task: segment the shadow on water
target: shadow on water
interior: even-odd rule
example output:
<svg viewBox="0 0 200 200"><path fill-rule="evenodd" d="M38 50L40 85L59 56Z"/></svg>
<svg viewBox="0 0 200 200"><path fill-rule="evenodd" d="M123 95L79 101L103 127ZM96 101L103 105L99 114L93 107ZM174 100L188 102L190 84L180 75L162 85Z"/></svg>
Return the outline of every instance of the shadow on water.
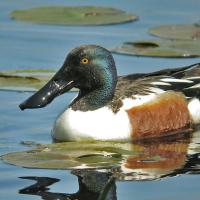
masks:
<svg viewBox="0 0 200 200"><path fill-rule="evenodd" d="M200 174L200 131L197 131L191 134L185 133L172 136L163 139L139 142L132 144L132 148L136 151L141 152L135 156L128 156L121 165L119 168L95 170L87 169L76 169L71 171L72 174L78 177L79 190L75 193L71 194L51 192L49 186L61 180L48 177L34 177L28 176L19 178L33 180L37 183L19 190L19 194L35 195L39 196L43 199L48 200L58 199L63 200L91 200L117 200L117 194L116 181L137 181L162 179L166 177L171 177L183 174Z"/></svg>

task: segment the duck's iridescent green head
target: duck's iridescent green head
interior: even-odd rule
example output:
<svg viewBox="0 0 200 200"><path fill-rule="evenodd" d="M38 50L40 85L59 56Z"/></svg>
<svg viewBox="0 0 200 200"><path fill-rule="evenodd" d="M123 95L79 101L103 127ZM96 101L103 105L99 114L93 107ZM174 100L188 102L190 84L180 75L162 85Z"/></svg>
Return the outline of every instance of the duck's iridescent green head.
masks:
<svg viewBox="0 0 200 200"><path fill-rule="evenodd" d="M63 65L59 71L55 75L46 85L20 105L20 109L33 108L38 108L43 107L50 103L55 97L64 93L74 87L80 89L79 95L72 104L72 108L82 110L93 110L99 108L103 106L112 99L114 92L117 80L117 74L114 60L110 52L104 48L94 45L85 45L74 49L69 53Z"/></svg>

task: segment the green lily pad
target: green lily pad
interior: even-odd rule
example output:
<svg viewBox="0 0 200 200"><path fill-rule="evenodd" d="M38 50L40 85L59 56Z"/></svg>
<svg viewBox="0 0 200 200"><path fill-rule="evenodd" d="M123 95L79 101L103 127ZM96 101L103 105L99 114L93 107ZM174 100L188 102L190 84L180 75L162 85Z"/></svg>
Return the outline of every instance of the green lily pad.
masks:
<svg viewBox="0 0 200 200"><path fill-rule="evenodd" d="M60 169L105 169L113 173L115 177L120 180L153 179L163 176L183 167L187 161L187 155L190 141L190 137L183 134L172 140L171 137L160 140L152 140L138 143L124 142L105 142L101 141L89 142L90 141L73 142L57 143L46 145L37 145L32 150L9 153L2 156L3 161L10 164L30 168Z"/></svg>
<svg viewBox="0 0 200 200"><path fill-rule="evenodd" d="M11 13L11 17L17 20L36 23L45 24L68 25L97 25L114 24L128 22L132 21L137 19L137 16L130 14L129 14L124 11L118 9L105 7L85 6L77 6L73 7L67 6L51 6L49 7L38 7L25 10L16 10Z"/></svg>
<svg viewBox="0 0 200 200"><path fill-rule="evenodd" d="M200 40L200 26L197 22L197 24L186 24L168 25L163 25L156 27L150 29L149 32L150 34L163 38L171 39L194 40Z"/></svg>
<svg viewBox="0 0 200 200"><path fill-rule="evenodd" d="M55 73L55 71L51 70L43 70L38 69L34 70L16 70L0 71L0 90L19 91L36 91L46 84L48 80L52 79L51 78Z"/></svg>
<svg viewBox="0 0 200 200"><path fill-rule="evenodd" d="M191 40L175 40L173 41L169 40L143 40L145 41L127 42L123 43L121 46L116 48L112 50L112 52L130 55L143 56L157 57L184 58L199 57L200 55L200 40L195 40L197 41Z"/></svg>
<svg viewBox="0 0 200 200"><path fill-rule="evenodd" d="M0 71L0 89L3 90L26 91L35 91L42 87L54 74L55 72L52 70L41 70L37 69L39 70L16 70Z"/></svg>
<svg viewBox="0 0 200 200"><path fill-rule="evenodd" d="M5 162L12 164L29 168L37 168L60 169L88 168L105 168L112 167L116 165L120 165L120 162L128 155L134 155L133 151L129 149L129 145L127 143L101 142L67 142L65 143L58 143L46 145L41 145L37 148L32 150L10 153L3 156L2 157ZM123 153L126 152L126 154Z"/></svg>

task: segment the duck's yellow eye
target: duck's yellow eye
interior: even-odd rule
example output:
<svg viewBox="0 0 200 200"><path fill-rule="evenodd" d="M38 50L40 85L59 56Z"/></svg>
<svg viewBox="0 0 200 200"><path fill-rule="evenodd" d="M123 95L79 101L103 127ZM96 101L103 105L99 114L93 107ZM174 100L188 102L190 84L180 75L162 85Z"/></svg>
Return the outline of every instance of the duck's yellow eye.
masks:
<svg viewBox="0 0 200 200"><path fill-rule="evenodd" d="M81 64L88 64L89 60L86 58L84 58L81 60Z"/></svg>

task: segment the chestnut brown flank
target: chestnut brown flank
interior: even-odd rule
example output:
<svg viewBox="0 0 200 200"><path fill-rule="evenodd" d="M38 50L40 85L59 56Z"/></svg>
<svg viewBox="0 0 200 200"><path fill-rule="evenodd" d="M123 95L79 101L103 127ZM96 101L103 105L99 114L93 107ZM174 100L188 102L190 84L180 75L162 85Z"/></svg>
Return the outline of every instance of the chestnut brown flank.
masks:
<svg viewBox="0 0 200 200"><path fill-rule="evenodd" d="M131 109L127 110L128 115L133 128L132 133L132 138L135 139L146 137L160 136L168 133L171 131L177 130L185 127L191 124L191 120L188 108L188 104L183 94L169 91L159 95L159 97L151 101L139 106L134 107Z"/></svg>

